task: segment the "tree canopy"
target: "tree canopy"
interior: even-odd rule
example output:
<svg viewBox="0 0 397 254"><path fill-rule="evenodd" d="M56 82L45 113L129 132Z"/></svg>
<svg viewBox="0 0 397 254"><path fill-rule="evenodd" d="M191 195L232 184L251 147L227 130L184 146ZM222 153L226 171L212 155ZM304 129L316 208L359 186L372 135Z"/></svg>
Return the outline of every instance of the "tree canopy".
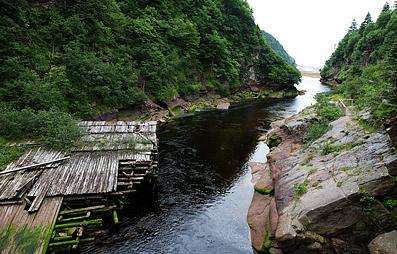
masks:
<svg viewBox="0 0 397 254"><path fill-rule="evenodd" d="M296 66L296 63L294 58L288 54L280 42L273 36L265 31L262 30L262 34L271 48L282 58L288 63L291 65Z"/></svg>
<svg viewBox="0 0 397 254"><path fill-rule="evenodd" d="M354 100L359 108L370 108L374 118L374 122L383 123L388 119L396 114L397 110L396 90L397 78L397 10L386 4L375 23L368 12L365 19L358 29L354 21L344 38L339 42L338 46L326 63L320 73L324 82L335 81L342 84L337 89L350 98Z"/></svg>
<svg viewBox="0 0 397 254"><path fill-rule="evenodd" d="M251 10L245 0L158 0L154 1L136 0L0 0L0 95L0 108L2 112L29 112L38 117L40 112L60 112L70 115L74 118L87 118L106 111L137 106L149 98L155 101L164 101L208 89L229 93L237 90L254 75L263 86L277 84L278 89L287 89L299 81L301 75L297 71L271 50L254 21Z"/></svg>

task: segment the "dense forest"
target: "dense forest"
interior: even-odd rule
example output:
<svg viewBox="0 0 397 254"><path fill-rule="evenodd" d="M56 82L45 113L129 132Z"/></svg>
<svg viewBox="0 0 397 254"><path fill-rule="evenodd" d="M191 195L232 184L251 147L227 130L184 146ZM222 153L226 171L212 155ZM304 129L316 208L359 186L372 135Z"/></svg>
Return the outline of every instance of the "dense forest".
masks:
<svg viewBox="0 0 397 254"><path fill-rule="evenodd" d="M160 102L205 91L227 95L238 90L254 76L256 82L264 86L271 85L279 89L289 89L300 80L300 73L276 54L261 36L261 32L254 22L251 10L245 0L158 0L154 1L138 0L44 0L37 1L14 0L0 0L0 136L6 139L16 139L35 138L46 141L50 144L60 143L72 140L76 132L73 119L87 118L110 110L134 107L149 99Z"/></svg>
<svg viewBox="0 0 397 254"><path fill-rule="evenodd" d="M353 21L347 33L339 43L336 49L321 71L322 81L326 83L330 83L337 84L336 92L348 99L360 110L368 110L372 113L370 118L361 120L371 127L379 128L397 113L397 97L396 93L397 75L397 10L386 3L377 21L373 21L369 12L358 28L356 21Z"/></svg>
<svg viewBox="0 0 397 254"><path fill-rule="evenodd" d="M296 66L296 63L294 58L288 54L282 45L274 36L267 32L262 30L262 34L271 48L281 57L287 62L291 65Z"/></svg>

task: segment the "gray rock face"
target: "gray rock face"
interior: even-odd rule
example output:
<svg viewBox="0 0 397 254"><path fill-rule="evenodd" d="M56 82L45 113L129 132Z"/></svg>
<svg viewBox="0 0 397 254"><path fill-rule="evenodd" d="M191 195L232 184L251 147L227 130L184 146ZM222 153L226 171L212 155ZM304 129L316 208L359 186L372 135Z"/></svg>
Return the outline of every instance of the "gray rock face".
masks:
<svg viewBox="0 0 397 254"><path fill-rule="evenodd" d="M396 185L391 175L396 175L397 157L389 137L386 132L374 133L367 133L349 116L345 116L331 123L331 129L319 139L310 144L302 145L302 137L308 125L315 117L309 109L302 113L282 121L274 123L272 132L283 138L281 144L272 149L268 157L268 164L272 174L278 215L278 221L275 237L276 242L281 246L285 253L325 253L329 250L338 253L344 249L350 249L354 253L364 253L368 251L362 248L376 235L379 228L390 228L392 224L390 213L376 198L386 196L396 191Z"/></svg>
<svg viewBox="0 0 397 254"><path fill-rule="evenodd" d="M392 232L382 234L373 239L368 246L368 248L371 254L397 254L397 230L390 231Z"/></svg>

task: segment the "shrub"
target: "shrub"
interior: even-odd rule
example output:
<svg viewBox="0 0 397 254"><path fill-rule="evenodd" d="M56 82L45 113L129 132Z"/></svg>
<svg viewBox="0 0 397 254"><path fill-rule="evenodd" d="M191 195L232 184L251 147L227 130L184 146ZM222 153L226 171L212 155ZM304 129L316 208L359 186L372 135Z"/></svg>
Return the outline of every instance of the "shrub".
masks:
<svg viewBox="0 0 397 254"><path fill-rule="evenodd" d="M71 147L78 138L80 134L76 121L68 114L57 110L43 111L36 112L30 109L24 109L20 111L5 109L0 111L0 137L10 140L35 139L42 142L50 148L63 149L67 149Z"/></svg>
<svg viewBox="0 0 397 254"><path fill-rule="evenodd" d="M315 107L317 115L320 119L320 121L325 122L330 122L335 120L342 116L342 112L338 106L330 102L330 98L328 95L321 93L316 96L316 100L317 102L315 105Z"/></svg>
<svg viewBox="0 0 397 254"><path fill-rule="evenodd" d="M299 198L304 195L307 191L308 183L306 179L303 183L294 184L293 188L294 190L294 198L298 199Z"/></svg>
<svg viewBox="0 0 397 254"><path fill-rule="evenodd" d="M10 163L20 157L23 153L24 149L20 147L16 146L9 146L4 143L4 140L0 140L0 171L4 170L5 167Z"/></svg>
<svg viewBox="0 0 397 254"><path fill-rule="evenodd" d="M321 122L317 122L310 124L305 134L304 141L307 142L315 141L316 140L326 133L329 129L330 127L329 123Z"/></svg>

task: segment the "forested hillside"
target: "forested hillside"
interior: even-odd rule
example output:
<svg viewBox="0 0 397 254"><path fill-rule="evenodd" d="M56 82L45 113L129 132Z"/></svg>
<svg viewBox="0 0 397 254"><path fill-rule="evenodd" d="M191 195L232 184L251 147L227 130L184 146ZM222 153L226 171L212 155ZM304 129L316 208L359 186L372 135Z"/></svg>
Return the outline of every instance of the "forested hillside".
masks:
<svg viewBox="0 0 397 254"><path fill-rule="evenodd" d="M273 36L265 31L262 30L262 34L266 40L266 41L275 52L287 62L292 65L295 66L296 66L296 64L295 59L288 54L285 50L281 43Z"/></svg>
<svg viewBox="0 0 397 254"><path fill-rule="evenodd" d="M155 1L133 0L47 0L34 1L17 0L0 0L0 109L0 136L7 138L42 138L49 135L60 141L71 133L72 119L89 117L110 110L133 107L148 99L159 102L204 91L209 91L226 95L237 90L253 77L261 85L272 85L280 89L288 89L300 79L300 74L273 52L262 37L259 28L255 25L250 8L245 0L161 0Z"/></svg>
<svg viewBox="0 0 397 254"><path fill-rule="evenodd" d="M372 117L366 120L366 124L370 124L374 127L380 127L387 120L396 115L397 111L396 87L397 77L397 10L386 4L383 9L379 17L376 21L372 21L370 14L367 15L363 23L358 27L354 20L344 38L340 41L338 46L321 71L322 81L326 83L336 83L338 93L351 100L359 110L368 109L372 113Z"/></svg>

